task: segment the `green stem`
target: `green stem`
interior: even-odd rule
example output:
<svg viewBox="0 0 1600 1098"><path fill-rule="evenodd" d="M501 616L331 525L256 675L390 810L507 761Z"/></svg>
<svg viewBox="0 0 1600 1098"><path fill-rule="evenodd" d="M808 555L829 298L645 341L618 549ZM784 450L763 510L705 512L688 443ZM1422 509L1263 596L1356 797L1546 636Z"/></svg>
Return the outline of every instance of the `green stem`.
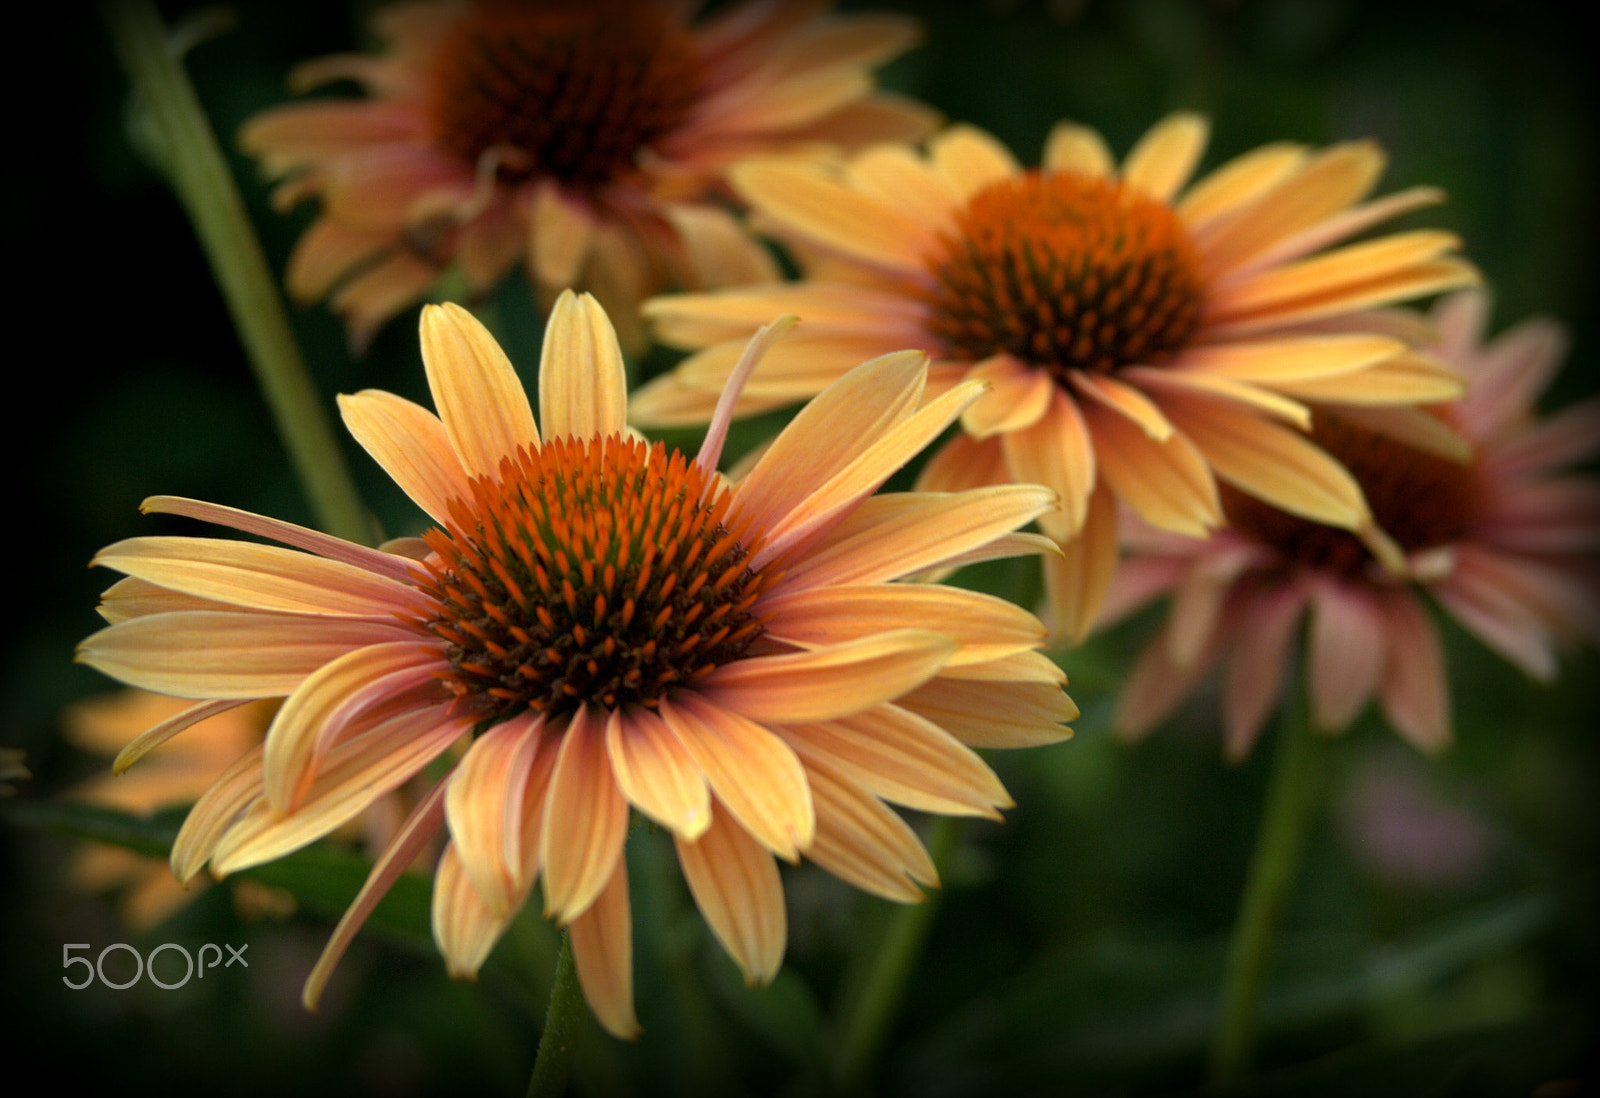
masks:
<svg viewBox="0 0 1600 1098"><path fill-rule="evenodd" d="M325 531L355 542L370 543L374 533L320 397L307 372L274 279L223 154L159 14L147 0L106 0L101 7L118 53L153 124L169 180L192 223L211 266L292 463L308 495L315 519Z"/></svg>
<svg viewBox="0 0 1600 1098"><path fill-rule="evenodd" d="M1283 709L1277 747L1254 849L1226 961L1220 1005L1210 1049L1210 1082L1214 1090L1225 1090L1238 1083L1249 1070L1256 1039L1257 1009L1265 970L1281 911L1296 877L1309 824L1319 800L1320 773L1318 745L1302 699L1290 699Z"/></svg>
<svg viewBox="0 0 1600 1098"><path fill-rule="evenodd" d="M570 945L570 933L565 929L561 932L555 972L545 1022L527 1092L528 1098L557 1098L565 1092L575 1055L579 1025L585 1008Z"/></svg>
<svg viewBox="0 0 1600 1098"><path fill-rule="evenodd" d="M925 902L903 905L894 910L857 995L842 1013L835 1073L842 1093L853 1093L863 1087L898 1010L911 969L920 954L943 891L933 891ZM959 830L955 819L936 815L930 825L926 843L936 867L944 874L955 848Z"/></svg>

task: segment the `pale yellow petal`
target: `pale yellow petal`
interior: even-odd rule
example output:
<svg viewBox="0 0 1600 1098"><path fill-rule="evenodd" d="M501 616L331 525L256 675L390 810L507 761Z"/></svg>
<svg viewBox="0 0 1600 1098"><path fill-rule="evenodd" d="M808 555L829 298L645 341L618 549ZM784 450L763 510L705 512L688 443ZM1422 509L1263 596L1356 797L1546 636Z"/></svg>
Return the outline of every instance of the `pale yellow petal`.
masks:
<svg viewBox="0 0 1600 1098"><path fill-rule="evenodd" d="M1114 157L1108 145L1098 131L1084 125L1063 121L1054 125L1047 138L1042 158L1043 167L1048 171L1071 172L1102 178L1111 176L1117 170Z"/></svg>
<svg viewBox="0 0 1600 1098"><path fill-rule="evenodd" d="M484 326L466 310L452 303L424 308L420 325L422 353L432 397L446 432L468 476L496 476L502 459L515 455L518 448L536 446L539 438L525 389L504 352Z"/></svg>
<svg viewBox="0 0 1600 1098"><path fill-rule="evenodd" d="M1159 201L1168 202L1189 181L1209 140L1209 123L1203 116L1181 111L1168 117L1142 137L1125 158L1119 174L1127 185Z"/></svg>
<svg viewBox="0 0 1600 1098"><path fill-rule="evenodd" d="M1307 151L1303 146L1281 142L1262 146L1236 157L1206 175L1187 190L1174 207L1180 218L1202 241L1211 222L1250 202L1296 170L1305 162Z"/></svg>
<svg viewBox="0 0 1600 1098"><path fill-rule="evenodd" d="M928 146L932 162L964 201L989 184L1019 175L1023 169L1008 148L993 136L971 125L955 124L930 140Z"/></svg>
<svg viewBox="0 0 1600 1098"><path fill-rule="evenodd" d="M545 437L590 438L624 433L627 426L627 398L625 365L616 334L604 310L592 296L564 291L557 299L546 326L539 381L540 415Z"/></svg>
<svg viewBox="0 0 1600 1098"><path fill-rule="evenodd" d="M344 424L355 439L414 503L441 525L449 520L449 501L469 497L468 475L441 421L425 409L394 394L378 390L366 390L353 395L340 395L337 400Z"/></svg>
<svg viewBox="0 0 1600 1098"><path fill-rule="evenodd" d="M966 434L980 440L997 434L1029 427L1042 418L1049 409L1056 385L1047 371L1031 367L1008 354L993 357L975 365L967 375L969 379L983 382L989 389L963 411L961 421Z"/></svg>
<svg viewBox="0 0 1600 1098"><path fill-rule="evenodd" d="M1097 408L1083 409L1094 443L1100 475L1118 497L1153 526L1194 537L1204 537L1223 522L1215 484L1204 457L1188 439L1177 433L1158 441L1119 413Z"/></svg>

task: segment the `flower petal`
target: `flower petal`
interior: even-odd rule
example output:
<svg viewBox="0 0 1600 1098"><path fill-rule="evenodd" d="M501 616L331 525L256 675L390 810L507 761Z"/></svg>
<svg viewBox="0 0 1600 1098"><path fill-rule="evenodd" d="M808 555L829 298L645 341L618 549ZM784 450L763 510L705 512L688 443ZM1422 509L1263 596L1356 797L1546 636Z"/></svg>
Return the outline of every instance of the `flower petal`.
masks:
<svg viewBox="0 0 1600 1098"><path fill-rule="evenodd" d="M565 924L586 910L609 881L621 857L627 830L628 806L613 777L607 753L605 728L600 718L585 706L575 711L561 735L561 744L545 799L540 845L546 916Z"/></svg>
<svg viewBox="0 0 1600 1098"><path fill-rule="evenodd" d="M609 880L589 907L572 921L569 929L571 949L578 977L586 999L600 1022L612 1035L624 1040L633 1040L641 1032L633 1007L633 975L631 915L626 862L619 858Z"/></svg>
<svg viewBox="0 0 1600 1098"><path fill-rule="evenodd" d="M710 796L704 775L695 758L656 713L637 707L624 711L613 711L606 722L606 739L613 775L624 796L642 813L692 842L709 826L711 815Z"/></svg>
<svg viewBox="0 0 1600 1098"><path fill-rule="evenodd" d="M615 329L594 296L563 291L554 306L546 326L539 380L540 417L545 437L593 438L625 433L627 426L627 395L625 366Z"/></svg>
<svg viewBox="0 0 1600 1098"><path fill-rule="evenodd" d="M515 454L518 448L538 445L539 437L525 389L504 352L484 326L466 310L452 303L424 308L420 322L422 354L433 399L446 433L468 476L496 476L502 460Z"/></svg>
<svg viewBox="0 0 1600 1098"><path fill-rule="evenodd" d="M781 965L787 937L787 919L780 877L773 856L724 813L714 811L711 826L694 842L675 835L675 844L684 876L696 903L716 937L741 968L749 984L770 982Z"/></svg>

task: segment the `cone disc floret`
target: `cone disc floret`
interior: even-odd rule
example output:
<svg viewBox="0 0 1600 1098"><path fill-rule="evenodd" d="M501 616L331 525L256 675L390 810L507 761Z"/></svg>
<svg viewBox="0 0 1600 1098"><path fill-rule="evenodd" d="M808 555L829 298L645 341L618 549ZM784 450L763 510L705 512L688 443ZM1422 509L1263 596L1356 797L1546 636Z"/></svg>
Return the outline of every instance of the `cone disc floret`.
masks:
<svg viewBox="0 0 1600 1098"><path fill-rule="evenodd" d="M1135 364L1158 364L1182 349L1199 325L1202 305L1201 282L1195 248L1171 208L1114 180L1067 172L1030 172L988 184L958 213L955 233L946 235L927 265L933 281L927 327L950 356L977 361L1003 351L1062 377L1075 368L1104 372Z"/></svg>
<svg viewBox="0 0 1600 1098"><path fill-rule="evenodd" d="M439 611L424 625L447 644L447 684L457 695L474 701L491 720L530 710L560 715L587 703L613 709L631 705L655 706L671 689L691 685L715 668L741 657L763 631L753 606L770 579L745 565L753 548L739 530L728 528L728 492L708 473L662 445L615 436L551 440L503 461L498 477L474 477L472 498L455 500L449 529L434 529L425 536L436 557L428 562Z"/></svg>

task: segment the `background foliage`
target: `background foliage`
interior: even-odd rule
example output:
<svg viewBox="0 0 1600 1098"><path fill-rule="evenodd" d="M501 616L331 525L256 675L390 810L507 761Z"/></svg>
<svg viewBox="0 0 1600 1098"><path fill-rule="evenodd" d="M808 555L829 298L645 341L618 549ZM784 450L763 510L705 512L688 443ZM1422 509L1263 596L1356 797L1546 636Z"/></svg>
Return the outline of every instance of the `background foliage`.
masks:
<svg viewBox="0 0 1600 1098"><path fill-rule="evenodd" d="M128 821L55 808L59 791L109 765L58 740L60 708L111 684L69 661L109 575L84 568L95 548L164 526L136 513L147 494L176 493L309 522L191 229L130 133L125 80L90 9L57 4L15 18L13 52L48 64L7 66L12 140L4 208L12 271L13 618L0 671L5 701L0 745L26 748L30 770L1 828L0 990L15 1016L0 1032L8 1063L42 1069L54 1089L76 1082L305 1095L517 1092L532 1062L553 940L536 919L516 927L478 986L449 981L426 936L426 882L410 882L355 945L316 1016L298 1006L299 986L362 871L342 850L318 850L255 875L297 899L289 920L242 915L228 888L209 888L171 922L140 937L119 924L111 898L74 894L60 870L79 833L127 831ZM1568 321L1576 339L1555 403L1595 391L1599 338L1595 287L1595 68L1579 9L1547 0L1382 4L1356 0L1034 0L936 5L881 0L925 18L927 42L884 73L885 82L992 131L1033 162L1051 122L1068 115L1100 128L1119 152L1171 108L1200 108L1215 122L1207 166L1268 140L1379 139L1392 156L1383 190L1438 183L1451 202L1411 220L1455 229L1496 290L1496 328L1541 311ZM1563 1095L1596 1082L1586 1048L1597 1026L1595 653L1570 660L1556 689L1540 689L1448 628L1458 743L1427 763L1373 720L1330 747L1327 796L1269 976L1259 1094ZM1106 722L1121 672L1149 621L1139 621L1062 657L1084 714L1069 745L992 758L1018 803L1003 825L966 824L873 1082L882 1096L1184 1093L1199 1089L1206 1027L1262 790L1267 752L1236 768L1222 764L1208 699L1136 749L1112 740ZM633 845L641 1042L629 1047L588 1032L579 1081L596 1094L815 1094L836 1047L831 1018L891 909L814 871L786 872L793 930L788 963L774 987L751 992L707 937L655 835ZM362 8L246 2L229 31L193 50L188 68L224 142L249 113L280 100L291 63L361 43ZM173 991L63 987L62 944L248 942L250 963ZM413 312L393 322L360 358L321 308L291 314L325 393L376 386L423 397ZM307 217L271 214L254 165L234 162L273 263L281 264ZM512 361L532 370L540 332L515 285L497 299ZM391 533L417 518L352 445L349 457ZM160 843L176 816L132 826L138 840ZM1002 591L1010 579L991 570L972 581ZM169 22L193 5L163 3Z"/></svg>

